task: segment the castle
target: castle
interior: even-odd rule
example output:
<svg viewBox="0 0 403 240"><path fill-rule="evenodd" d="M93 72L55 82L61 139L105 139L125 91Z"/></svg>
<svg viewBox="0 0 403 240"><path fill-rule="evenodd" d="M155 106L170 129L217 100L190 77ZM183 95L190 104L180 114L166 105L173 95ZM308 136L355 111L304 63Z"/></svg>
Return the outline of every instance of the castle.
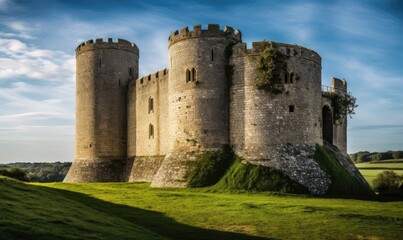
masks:
<svg viewBox="0 0 403 240"><path fill-rule="evenodd" d="M114 43L110 38L106 43L102 39L90 40L76 47L77 70L76 75L76 158L64 182L103 182L108 181L151 182L154 187L185 187L189 161L195 161L197 154L218 149L225 144L232 146L235 153L250 163L277 167L297 160L290 157L281 157L281 150L291 145L295 150L299 147L321 145L326 141L338 147L342 152L346 152L346 119L335 120L331 94L345 94L347 87L346 81L333 78L331 87L323 89L321 83L321 57L313 50L294 44L274 43L278 52L285 57L285 67L281 71L281 82L275 84L282 89L280 93L272 93L256 88L257 74L257 61L262 51L262 43L254 43L249 50L243 41L241 32L230 27L221 28L216 24L209 24L204 30L199 23L190 30L186 27L171 34L168 39L168 68L138 78L139 50L135 44L121 39ZM285 173L299 182L297 168L287 165L291 172ZM311 170L310 184L320 173Z"/></svg>

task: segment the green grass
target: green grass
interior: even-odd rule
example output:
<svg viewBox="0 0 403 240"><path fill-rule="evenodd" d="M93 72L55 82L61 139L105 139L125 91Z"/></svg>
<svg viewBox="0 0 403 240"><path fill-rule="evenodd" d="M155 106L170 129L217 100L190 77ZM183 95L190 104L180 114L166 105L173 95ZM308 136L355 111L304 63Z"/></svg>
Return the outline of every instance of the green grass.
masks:
<svg viewBox="0 0 403 240"><path fill-rule="evenodd" d="M164 238L134 223L115 215L94 208L86 203L97 204L102 204L106 207L115 209L117 205L110 203L81 194L35 185L26 184L21 182L0 176L0 239L90 239L134 239L129 236L137 236L137 239L164 239Z"/></svg>
<svg viewBox="0 0 403 240"><path fill-rule="evenodd" d="M379 202L347 199L315 198L302 195L283 195L278 193L236 192L209 192L205 189L154 189L143 183L103 183L69 184L63 183L27 184L0 177L0 239L157 239L163 237L173 239L347 239L398 239L402 236L403 212L403 202Z"/></svg>
<svg viewBox="0 0 403 240"><path fill-rule="evenodd" d="M322 146L317 145L314 157L315 160L321 167L330 177L332 182L326 194L326 195L331 196L340 196L360 198L369 198L374 196L373 192L348 173L346 169L340 164L331 151Z"/></svg>
<svg viewBox="0 0 403 240"><path fill-rule="evenodd" d="M391 170L395 172L400 175L403 175L403 162L398 163L394 162L391 163L384 159L385 163L378 163L380 162L374 163L362 163L356 164L356 166L364 177L371 185L372 186L374 180L378 174L382 172L387 170Z"/></svg>

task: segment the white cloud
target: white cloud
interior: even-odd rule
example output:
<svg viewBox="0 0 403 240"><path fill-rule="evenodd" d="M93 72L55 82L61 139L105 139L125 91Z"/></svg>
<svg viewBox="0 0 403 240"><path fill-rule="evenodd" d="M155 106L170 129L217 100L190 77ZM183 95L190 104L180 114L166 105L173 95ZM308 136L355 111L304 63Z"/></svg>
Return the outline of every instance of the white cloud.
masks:
<svg viewBox="0 0 403 240"><path fill-rule="evenodd" d="M65 53L61 51L52 51L44 49L40 49L16 39L0 39L0 79L8 79L21 77L31 79L35 79L43 81L74 81L75 61L74 56Z"/></svg>

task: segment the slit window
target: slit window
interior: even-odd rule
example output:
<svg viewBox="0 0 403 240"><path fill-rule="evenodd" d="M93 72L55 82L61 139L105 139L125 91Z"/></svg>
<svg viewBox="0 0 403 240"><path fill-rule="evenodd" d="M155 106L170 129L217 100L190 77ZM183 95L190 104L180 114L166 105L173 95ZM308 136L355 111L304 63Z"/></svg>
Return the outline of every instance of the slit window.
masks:
<svg viewBox="0 0 403 240"><path fill-rule="evenodd" d="M197 79L197 72L195 68L192 68L191 75L191 79L192 81L196 81Z"/></svg>
<svg viewBox="0 0 403 240"><path fill-rule="evenodd" d="M214 61L214 51L215 50L211 49L211 61Z"/></svg>
<svg viewBox="0 0 403 240"><path fill-rule="evenodd" d="M191 80L191 72L188 68L186 71L186 82L192 81Z"/></svg>
<svg viewBox="0 0 403 240"><path fill-rule="evenodd" d="M148 113L154 112L153 105L154 105L153 102L153 98L151 97L149 97L148 102Z"/></svg>
<svg viewBox="0 0 403 240"><path fill-rule="evenodd" d="M133 72L132 73L132 68L129 68L129 76L132 76Z"/></svg>
<svg viewBox="0 0 403 240"><path fill-rule="evenodd" d="M293 105L289 105L289 112L294 112L295 108L295 106Z"/></svg>
<svg viewBox="0 0 403 240"><path fill-rule="evenodd" d="M150 139L154 138L154 127L150 122L149 127L149 139Z"/></svg>
<svg viewBox="0 0 403 240"><path fill-rule="evenodd" d="M285 71L284 76L284 83L288 83L288 79L289 75L288 77L288 73L289 72Z"/></svg>
<svg viewBox="0 0 403 240"><path fill-rule="evenodd" d="M289 78L291 85L293 83L294 79L294 73L291 73L290 76L290 80Z"/></svg>

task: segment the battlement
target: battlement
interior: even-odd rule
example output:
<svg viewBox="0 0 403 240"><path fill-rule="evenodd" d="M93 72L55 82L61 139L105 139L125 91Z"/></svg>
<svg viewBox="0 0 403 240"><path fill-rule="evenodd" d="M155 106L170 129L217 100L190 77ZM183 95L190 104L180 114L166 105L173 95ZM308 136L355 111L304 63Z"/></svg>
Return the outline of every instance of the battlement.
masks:
<svg viewBox="0 0 403 240"><path fill-rule="evenodd" d="M321 59L320 55L311 49L298 45L294 44L281 43L270 41L268 42L274 43L281 53L289 57L298 57L303 58L308 60L312 60L318 63L319 64L321 63ZM253 42L252 44L252 48L247 48L247 47L246 43L241 43L234 46L233 51L235 58L236 56L251 55L255 55L259 54L262 50L261 48L262 48L261 42Z"/></svg>
<svg viewBox="0 0 403 240"><path fill-rule="evenodd" d="M116 49L128 51L135 53L137 55L139 55L139 50L137 46L133 43L123 39L118 39L115 43L112 38L108 38L108 41L105 41L101 38L97 38L95 41L91 39L78 45L76 49L76 55L78 55L83 52L92 50L97 49Z"/></svg>
<svg viewBox="0 0 403 240"><path fill-rule="evenodd" d="M148 75L142 77L135 80L136 84L145 85L149 84L147 83L150 82L151 82L155 80L162 80L166 79L168 75L168 71L170 71L166 68L162 70L160 70L158 71Z"/></svg>
<svg viewBox="0 0 403 240"><path fill-rule="evenodd" d="M221 30L219 25L217 24L208 24L207 29L202 29L201 24L195 24L193 28L190 32L188 27L183 27L179 32L178 30L171 34L168 39L169 46L176 42L186 39L192 38L207 37L225 37L237 41L241 42L242 40L242 36L241 32L237 29L234 30L232 27L225 26L223 30Z"/></svg>

